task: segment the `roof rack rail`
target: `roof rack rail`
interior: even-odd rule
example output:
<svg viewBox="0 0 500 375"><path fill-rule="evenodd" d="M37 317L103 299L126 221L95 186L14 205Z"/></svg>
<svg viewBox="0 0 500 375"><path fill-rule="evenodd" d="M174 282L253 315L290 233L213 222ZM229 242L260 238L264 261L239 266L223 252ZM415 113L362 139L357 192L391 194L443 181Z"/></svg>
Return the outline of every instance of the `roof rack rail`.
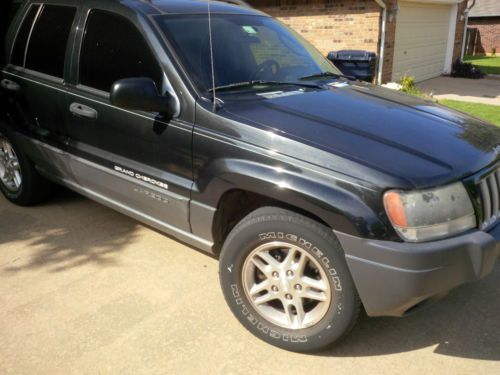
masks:
<svg viewBox="0 0 500 375"><path fill-rule="evenodd" d="M241 0L214 0L216 1L225 2L231 4L253 9L253 7L245 1ZM150 3L153 1L151 0L140 0L149 3ZM26 1L24 0L17 0L20 1Z"/></svg>
<svg viewBox="0 0 500 375"><path fill-rule="evenodd" d="M225 2L230 4L237 5L243 7L249 8L253 8L252 6L245 1L241 0L215 0L218 1Z"/></svg>

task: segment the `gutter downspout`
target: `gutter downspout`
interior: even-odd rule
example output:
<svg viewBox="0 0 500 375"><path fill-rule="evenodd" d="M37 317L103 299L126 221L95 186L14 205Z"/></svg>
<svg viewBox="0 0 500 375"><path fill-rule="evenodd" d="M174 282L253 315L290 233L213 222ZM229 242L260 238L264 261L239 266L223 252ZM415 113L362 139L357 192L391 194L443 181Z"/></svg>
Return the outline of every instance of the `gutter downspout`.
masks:
<svg viewBox="0 0 500 375"><path fill-rule="evenodd" d="M464 25L464 30L462 44L461 52L460 57L460 61L463 62L464 55L465 51L465 45L467 33L468 19L470 10L474 7L476 0L472 0L472 2L471 6L466 8L464 11L464 20L465 18Z"/></svg>
<svg viewBox="0 0 500 375"><path fill-rule="evenodd" d="M387 13L387 9L386 5L383 0L374 0L382 9L382 15L381 34L381 38L379 54L377 77L376 83L379 85L382 83L382 76L384 56L385 44L386 25Z"/></svg>

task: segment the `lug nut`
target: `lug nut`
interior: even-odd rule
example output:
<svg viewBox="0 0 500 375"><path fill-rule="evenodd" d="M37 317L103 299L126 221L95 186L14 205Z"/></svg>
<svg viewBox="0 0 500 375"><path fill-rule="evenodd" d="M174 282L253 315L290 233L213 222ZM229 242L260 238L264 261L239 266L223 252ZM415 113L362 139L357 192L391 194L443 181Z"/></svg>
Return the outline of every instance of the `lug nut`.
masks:
<svg viewBox="0 0 500 375"><path fill-rule="evenodd" d="M275 271L273 273L272 271L272 275L274 278L278 278L279 277L279 273Z"/></svg>
<svg viewBox="0 0 500 375"><path fill-rule="evenodd" d="M299 290L298 291L302 290L302 286L299 284L297 284L294 286L295 290Z"/></svg>
<svg viewBox="0 0 500 375"><path fill-rule="evenodd" d="M286 294L285 297L286 299L291 300L293 298L291 294Z"/></svg>
<svg viewBox="0 0 500 375"><path fill-rule="evenodd" d="M271 288L272 291L274 292L278 292L279 288L278 290L278 287L273 285Z"/></svg>
<svg viewBox="0 0 500 375"><path fill-rule="evenodd" d="M294 274L293 271L289 270L286 272L286 275L289 277L293 277Z"/></svg>

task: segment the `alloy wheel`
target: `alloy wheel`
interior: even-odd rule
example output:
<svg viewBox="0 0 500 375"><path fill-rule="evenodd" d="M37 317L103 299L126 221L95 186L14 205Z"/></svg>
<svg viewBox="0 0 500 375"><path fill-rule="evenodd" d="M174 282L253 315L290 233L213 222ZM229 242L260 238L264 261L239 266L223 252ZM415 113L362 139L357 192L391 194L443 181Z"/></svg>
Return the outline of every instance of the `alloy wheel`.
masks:
<svg viewBox="0 0 500 375"><path fill-rule="evenodd" d="M326 273L316 259L306 251L299 247L283 242L271 242L262 245L253 250L247 258L243 266L242 280L244 289L247 297L257 311L270 322L284 328L295 330L302 329L315 325L326 315L331 303L331 290L329 281Z"/></svg>
<svg viewBox="0 0 500 375"><path fill-rule="evenodd" d="M12 192L16 192L20 190L22 185L22 175L19 160L13 148L11 143L4 137L0 133L0 181L8 190Z"/></svg>

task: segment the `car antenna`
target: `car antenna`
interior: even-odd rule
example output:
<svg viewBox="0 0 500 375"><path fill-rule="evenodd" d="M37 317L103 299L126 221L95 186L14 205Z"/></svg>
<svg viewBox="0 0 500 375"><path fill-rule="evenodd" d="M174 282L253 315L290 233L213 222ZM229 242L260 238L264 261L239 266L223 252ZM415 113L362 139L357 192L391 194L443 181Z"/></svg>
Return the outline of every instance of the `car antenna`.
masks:
<svg viewBox="0 0 500 375"><path fill-rule="evenodd" d="M212 84L213 106L214 113L217 109L216 87L215 80L215 64L214 59L213 42L212 33L211 10L211 0L207 0L207 4L208 20L209 38L210 57L211 69Z"/></svg>

